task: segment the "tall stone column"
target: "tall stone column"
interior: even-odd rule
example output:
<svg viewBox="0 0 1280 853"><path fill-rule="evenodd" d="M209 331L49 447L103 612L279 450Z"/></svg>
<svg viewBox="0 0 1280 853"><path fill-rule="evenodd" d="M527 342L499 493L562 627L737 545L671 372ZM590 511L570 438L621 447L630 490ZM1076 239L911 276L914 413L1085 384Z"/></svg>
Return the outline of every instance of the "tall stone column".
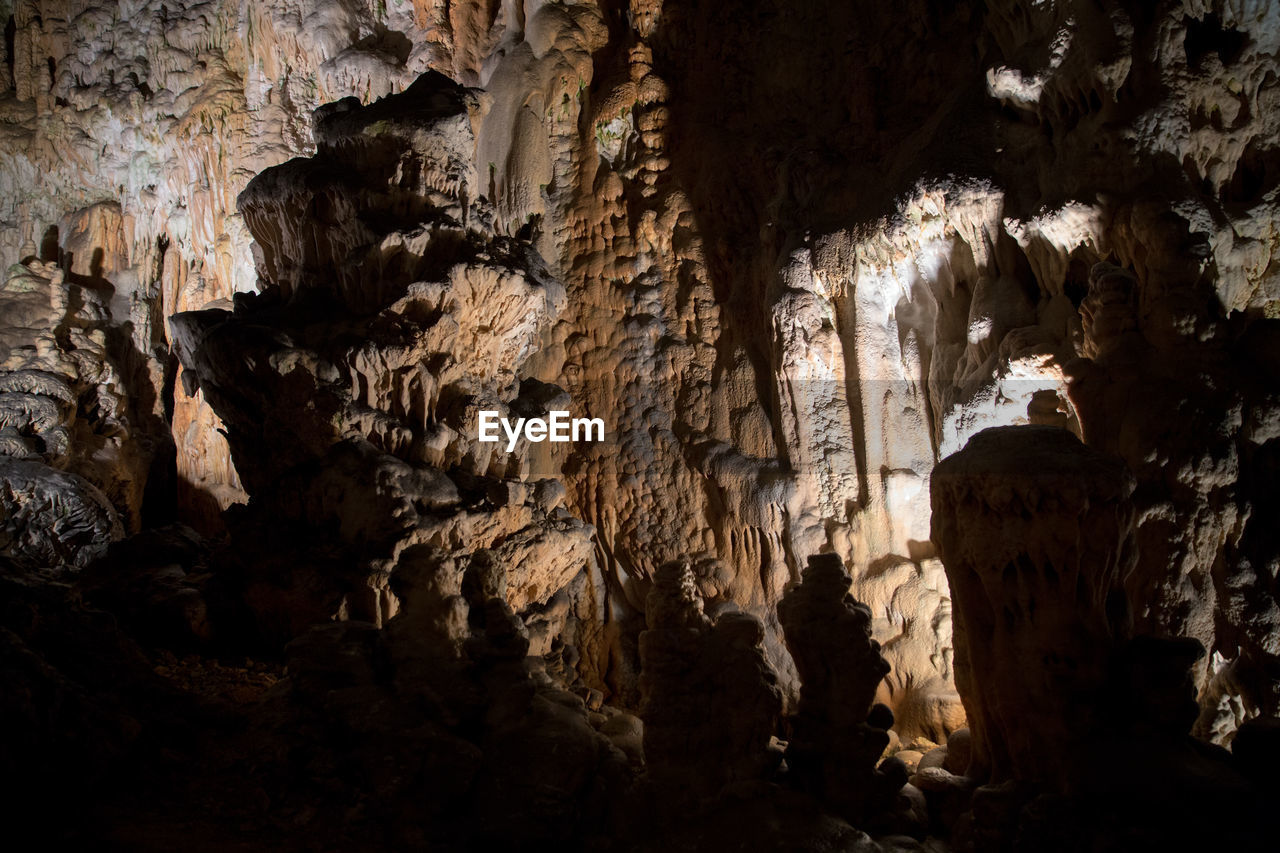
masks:
<svg viewBox="0 0 1280 853"><path fill-rule="evenodd" d="M986 429L936 467L932 477L932 534L944 562L954 604L955 676L973 734L972 776L998 782L1012 778L1045 783L1059 789L1069 788L1081 770L1082 746L1115 727L1126 714L1108 701L1131 629L1130 609L1121 584L1135 563L1133 479L1121 460L1085 446L1068 430L1040 425Z"/></svg>

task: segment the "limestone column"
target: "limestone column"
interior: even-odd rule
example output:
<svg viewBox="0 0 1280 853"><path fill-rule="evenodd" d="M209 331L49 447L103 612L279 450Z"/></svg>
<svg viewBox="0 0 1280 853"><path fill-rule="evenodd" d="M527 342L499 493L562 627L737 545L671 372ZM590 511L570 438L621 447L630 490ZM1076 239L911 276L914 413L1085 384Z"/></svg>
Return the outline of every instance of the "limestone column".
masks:
<svg viewBox="0 0 1280 853"><path fill-rule="evenodd" d="M1041 425L986 429L937 466L932 476L932 533L947 571L954 607L955 676L973 734L972 776L996 782L1014 778L1065 787L1078 775L1082 746L1121 723L1125 713L1108 700L1121 650L1131 634L1130 610L1121 584L1135 562L1133 480L1122 460L1088 447L1065 429Z"/></svg>

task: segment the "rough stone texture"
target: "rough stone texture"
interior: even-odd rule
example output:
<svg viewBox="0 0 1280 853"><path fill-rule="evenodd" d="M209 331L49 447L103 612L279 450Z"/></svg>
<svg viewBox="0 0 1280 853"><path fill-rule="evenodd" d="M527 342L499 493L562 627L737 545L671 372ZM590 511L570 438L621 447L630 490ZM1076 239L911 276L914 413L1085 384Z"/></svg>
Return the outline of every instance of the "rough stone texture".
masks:
<svg viewBox="0 0 1280 853"><path fill-rule="evenodd" d="M1245 849L1280 706L1278 334L1277 238L1280 6L1270 0L694 3L689 0L0 0L0 264L0 568L5 707L32 746L2 751L10 777L38 764L32 798L63 813L25 824L60 834L72 814L98 846L233 849L249 834L265 849L721 848L927 849L925 818L963 848L1154 849L1191 841ZM990 425L1061 426L1133 472L1132 508L1061 519L1077 491L966 496L930 490L935 465ZM558 407L607 421L604 443L500 449L474 441L481 407L525 416ZM932 500L983 519L971 531L937 520L986 583L949 583L929 530ZM1245 815L1219 836L1130 830L1162 815ZM1198 736L1225 744L1241 731L1238 777L1220 750L1186 740L1199 690ZM662 782L698 793L692 811L662 808ZM1085 586L1045 599L1067 560ZM1124 598L1140 631L1191 641L1125 640ZM1008 528L1043 550L1023 552L988 530ZM1028 671L981 670L988 653ZM228 709L221 678L251 698ZM922 751L950 736L943 766ZM276 661L266 669L237 662L247 651ZM178 515L210 538L167 526ZM1036 517L1002 515L1013 498ZM1000 642L973 646L975 624Z"/></svg>
<svg viewBox="0 0 1280 853"><path fill-rule="evenodd" d="M875 768L889 740L886 730L894 719L884 706L871 707L878 688L890 669L871 634L871 613L848 593L850 579L837 554L812 556L800 582L779 602L779 617L801 681L800 702L793 723L794 732L786 754L789 765L805 786L859 826L891 810L895 796L906 781L906 767L896 773Z"/></svg>
<svg viewBox="0 0 1280 853"><path fill-rule="evenodd" d="M6 553L38 566L83 566L102 553L108 543L141 526L146 473L155 453L157 415L152 380L112 312L120 308L109 287L72 262L70 270L34 260L10 268L0 289L0 481ZM119 212L110 210L76 220L86 227L60 256L70 264L73 255L108 239L110 230L101 220L118 224ZM95 268L103 266L103 248L95 247Z"/></svg>
<svg viewBox="0 0 1280 853"><path fill-rule="evenodd" d="M366 108L347 100L317 115L318 154L265 171L241 196L241 205L258 242L264 291L262 297L238 296L235 311L212 309L176 315L171 321L187 382L195 383L221 418L250 502L227 513L233 566L264 635L289 638L330 617L353 618L381 625L400 607L388 581L421 545L447 549L459 558L489 547L510 570L498 596L529 621L536 655L569 655L570 681L580 660L575 624L600 625L590 528L567 513L556 490L538 482L536 474L559 469L551 453L522 439L514 451L476 439L477 410L534 414L554 405L561 389L521 378L519 371L564 304L564 292L525 239L495 233L492 207L479 195L470 156L480 109L473 92L431 73L404 92ZM582 668L589 681L599 683L599 663L590 647Z"/></svg>
<svg viewBox="0 0 1280 853"><path fill-rule="evenodd" d="M971 768L975 776L999 783L1011 778L1067 784L1077 774L1078 746L1112 726L1117 715L1106 699L1115 656L1131 635L1131 616L1122 585L1135 566L1133 480L1120 460L1086 447L1068 431L1055 427L1031 426L986 429L935 469L932 484L934 538L938 543L956 603L955 628L957 686L966 702L972 740Z"/></svg>
<svg viewBox="0 0 1280 853"><path fill-rule="evenodd" d="M1275 563L1276 546L1267 517L1272 491L1257 478L1270 476L1272 451L1267 448L1272 407L1269 383L1272 359L1254 350L1260 327L1241 337L1171 272L1163 294L1146 294L1132 273L1104 263L1093 267L1082 306L1084 358L1071 366L1071 394L1081 414L1087 442L1121 456L1136 476L1138 566L1126 582L1139 630L1192 636L1215 651L1210 671L1200 670L1204 712L1197 728L1204 735L1224 741L1247 716L1280 712L1276 638L1280 615L1270 569L1258 569ZM1224 690L1231 680L1210 677L1235 664L1241 674L1233 690ZM1177 331L1162 330L1159 317L1176 311L1181 321ZM1152 436L1160 438L1153 453Z"/></svg>
<svg viewBox="0 0 1280 853"><path fill-rule="evenodd" d="M1062 424L1127 459L1139 482L1142 626L1197 637L1211 652L1195 674L1206 704L1200 731L1224 741L1244 718L1277 708L1274 501L1275 263L1278 17L1275 3L1197 0L1160 4L1045 2L759 2L746 9L675 1L446 3L439 0L125 0L25 0L0 4L12 24L0 84L0 262L39 258L113 286L113 323L128 324L144 382L127 396L162 422L134 425L133 437L177 446L165 501L211 532L255 468L233 458L203 391L172 363L171 315L226 304L257 287L256 239L268 278L290 293L346 248L388 234L384 221L345 222L344 192L329 192L312 212L323 242L286 223L288 198L238 197L262 170L317 151L311 112L351 96L367 105L434 70L478 90L462 173L488 202L494 232L525 235L565 290L565 303L525 362L522 376L565 389L576 410L608 420L608 442L547 463L542 475L562 481L566 509L594 527L601 607L580 649L608 691L637 703L637 637L653 572L670 559L690 559L710 603L733 601L765 623L765 651L792 698L797 684L772 609L812 553L841 555L894 671L879 690L904 729L941 737L961 722L953 681L950 599L927 533L931 468L984 426L1025 422ZM1093 342L1100 260L1126 270L1145 357L1125 361ZM333 268L344 292L357 284L344 260ZM0 447L25 453L28 437L3 434ZM129 497L104 490L130 526Z"/></svg>
<svg viewBox="0 0 1280 853"><path fill-rule="evenodd" d="M1225 751L1200 743L1188 734L1198 713L1191 667L1205 652L1196 639L1132 636L1131 607L1124 588L1136 566L1134 480L1120 459L1082 444L1074 435L1058 427L1024 426L984 430L933 471L934 535L947 570L955 602L956 680L971 722L967 775L985 784L973 791L967 823L956 819L952 837L974 849L998 849L1015 837L1040 849L1086 849L1115 844L1119 832L1142 849L1204 844L1225 833L1239 839L1253 837L1263 824L1262 790L1249 783ZM1105 767L1125 748L1159 767L1159 778L1145 778L1122 806L1114 800L1124 788ZM946 769L919 775L924 788L941 795L954 786ZM1210 803L1239 809L1230 827L1223 828L1198 809Z"/></svg>
<svg viewBox="0 0 1280 853"><path fill-rule="evenodd" d="M762 651L763 629L757 618L736 611L724 612L713 620L705 615L689 564L672 562L660 568L649 596L647 611L648 629L639 635L645 760L649 775L673 804L687 797L712 797L729 784L761 780L774 768L767 751L782 708L782 693Z"/></svg>

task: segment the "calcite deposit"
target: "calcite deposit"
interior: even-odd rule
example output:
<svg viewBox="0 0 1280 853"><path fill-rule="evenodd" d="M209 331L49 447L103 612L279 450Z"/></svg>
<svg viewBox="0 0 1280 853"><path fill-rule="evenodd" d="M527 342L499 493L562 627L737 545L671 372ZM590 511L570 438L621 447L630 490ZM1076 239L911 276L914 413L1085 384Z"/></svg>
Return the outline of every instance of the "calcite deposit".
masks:
<svg viewBox="0 0 1280 853"><path fill-rule="evenodd" d="M890 810L905 778L894 778L894 766L878 772L874 767L890 740L886 731L894 718L884 705L871 706L878 686L890 670L876 641L870 638L870 610L849 595L850 580L837 554L811 556L801 582L779 603L779 616L803 686L787 757L795 772L824 799L861 826Z"/></svg>
<svg viewBox="0 0 1280 853"><path fill-rule="evenodd" d="M970 826L975 849L996 849L1014 834L1062 849L1062 815L1072 815L1068 849L1085 848L1124 821L1136 848L1153 849L1256 836L1265 821L1262 788L1252 788L1228 752L1196 742L1189 733L1197 714L1190 668L1205 652L1196 639L1136 635L1126 585L1136 569L1134 481L1120 458L1086 446L1062 427L1036 426L985 429L935 469L932 486L934 532L954 595L957 681L971 724L970 758L962 773L985 785L973 791ZM1120 748L1145 756L1160 767L1161 777L1127 800L1122 818L1114 815L1116 786L1102 769ZM1217 827L1194 816L1198 806L1211 803L1236 810L1231 827Z"/></svg>
<svg viewBox="0 0 1280 853"><path fill-rule="evenodd" d="M933 533L946 567L956 606L954 629L957 682L966 704L973 745L970 772L993 781L1048 779L1064 787L1079 777L1082 745L1099 738L1122 717L1116 711L1112 668L1132 633L1132 618L1122 585L1135 568L1133 481L1120 459L1089 448L1061 427L1040 426L984 430L936 468L932 479Z"/></svg>
<svg viewBox="0 0 1280 853"><path fill-rule="evenodd" d="M83 566L102 554L107 544L141 527L144 493L157 444L141 433L146 422L159 419L148 403L156 399L138 355L117 341L120 330L109 323L111 288L85 275L34 259L11 267L0 291L0 309L5 313L0 338L0 450L5 552L36 566ZM100 259L104 249L93 249Z"/></svg>
<svg viewBox="0 0 1280 853"><path fill-rule="evenodd" d="M543 448L522 439L515 450L478 441L477 411L539 412L564 391L518 374L564 305L564 292L526 239L499 234L470 159L481 109L474 95L441 75L427 74L403 92L367 108L348 100L317 114L317 154L267 170L241 195L241 207L257 240L264 294L239 296L234 310L207 309L170 318L185 380L197 386L222 421L251 501L226 515L235 566L262 631L293 636L315 623L339 616L383 624L400 606L387 582L415 546L430 545L462 556L488 548L514 567L500 597L536 625L535 654L578 645L567 620L600 626L600 584L589 527L565 510L563 490L537 475L560 467ZM600 681L591 659L583 665Z"/></svg>
<svg viewBox="0 0 1280 853"><path fill-rule="evenodd" d="M706 797L717 794L725 785L765 778L778 762L769 760L770 741L782 706L781 692L761 650L762 626L753 616L733 611L722 613L713 621L703 613L701 599L688 564L672 562L658 569L647 607L648 628L640 636L642 707L646 767L657 782L670 787L666 795Z"/></svg>
<svg viewBox="0 0 1280 853"><path fill-rule="evenodd" d="M966 0L693 2L689 0L0 0L0 473L0 574L16 603L2 611L8 709L42 733L12 766L51 752L31 797L43 801L87 749L81 841L108 826L118 847L235 846L229 826L276 850L288 827L341 848L711 849L786 841L799 849L1002 848L1024 825L1026 843L1126 850L1123 807L1071 837L1070 789L1104 797L1089 768L1133 748L1170 781L1211 766L1243 731L1241 774L1205 770L1204 802L1254 802L1280 707L1280 501L1280 290L1275 259L1280 178L1280 4L1272 0ZM556 410L604 423L603 440L481 442L479 413L533 420ZM1005 590L1004 572L1056 589L1066 560L1080 583L1061 594ZM1023 485L971 488L976 455ZM111 798L91 794L124 757L136 759ZM302 753L315 787L291 793L286 781ZM217 683L239 698L197 715ZM239 732L221 758L209 732Z"/></svg>

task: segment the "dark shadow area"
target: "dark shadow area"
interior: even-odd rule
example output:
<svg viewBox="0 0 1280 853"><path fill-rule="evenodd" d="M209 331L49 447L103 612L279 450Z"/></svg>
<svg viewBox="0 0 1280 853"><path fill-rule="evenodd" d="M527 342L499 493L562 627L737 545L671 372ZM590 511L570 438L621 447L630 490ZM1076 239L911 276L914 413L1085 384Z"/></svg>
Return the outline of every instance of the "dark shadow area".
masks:
<svg viewBox="0 0 1280 853"><path fill-rule="evenodd" d="M11 15L7 17L4 29L5 55L5 59L9 74L10 84L10 90L16 89L16 82L14 79L15 57L15 40L16 28L14 15Z"/></svg>
<svg viewBox="0 0 1280 853"><path fill-rule="evenodd" d="M1201 19L1183 18L1186 29L1184 47L1188 65L1199 70L1209 53L1216 53L1223 67L1234 64L1238 59L1249 42L1249 35L1232 28L1224 27L1218 15L1211 12Z"/></svg>
<svg viewBox="0 0 1280 853"><path fill-rule="evenodd" d="M44 262L54 262L58 261L60 252L59 245L59 231L56 225L51 225L45 232L41 240L38 258Z"/></svg>

